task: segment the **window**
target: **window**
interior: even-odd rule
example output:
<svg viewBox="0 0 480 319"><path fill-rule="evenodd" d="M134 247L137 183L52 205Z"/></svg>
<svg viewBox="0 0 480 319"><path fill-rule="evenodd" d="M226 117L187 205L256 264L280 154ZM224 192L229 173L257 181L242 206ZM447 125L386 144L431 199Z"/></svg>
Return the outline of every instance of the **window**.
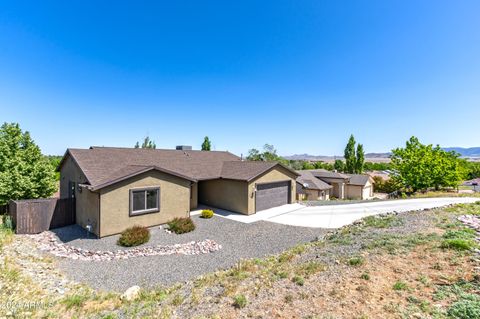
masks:
<svg viewBox="0 0 480 319"><path fill-rule="evenodd" d="M159 212L159 202L160 204L159 198L160 194L159 192L159 188L150 188L146 189L130 190L130 215L139 215L148 213Z"/></svg>

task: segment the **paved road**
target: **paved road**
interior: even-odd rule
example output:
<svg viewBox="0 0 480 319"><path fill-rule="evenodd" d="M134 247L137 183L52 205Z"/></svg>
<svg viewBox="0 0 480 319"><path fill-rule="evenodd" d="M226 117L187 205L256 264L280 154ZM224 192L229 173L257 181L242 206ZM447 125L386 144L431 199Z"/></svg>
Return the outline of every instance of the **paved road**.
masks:
<svg viewBox="0 0 480 319"><path fill-rule="evenodd" d="M459 197L455 198L452 197L448 198L429 198L381 201L353 204L314 206L308 207L298 204L285 205L280 207L269 209L250 216L238 215L239 214L220 212L219 214L227 218L242 222L249 223L262 220L272 222L288 225L318 228L338 228L351 223L366 216L374 215L396 211L402 212L440 207L460 203L472 203L476 201L480 201L480 198Z"/></svg>

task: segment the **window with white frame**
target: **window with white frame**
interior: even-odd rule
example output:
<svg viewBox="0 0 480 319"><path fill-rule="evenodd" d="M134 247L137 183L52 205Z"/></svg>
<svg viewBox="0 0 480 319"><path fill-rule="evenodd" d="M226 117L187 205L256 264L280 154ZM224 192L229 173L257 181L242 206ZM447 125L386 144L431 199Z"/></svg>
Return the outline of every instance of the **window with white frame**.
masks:
<svg viewBox="0 0 480 319"><path fill-rule="evenodd" d="M160 208L160 190L157 186L156 188L152 188L136 189L130 190L130 216L158 212Z"/></svg>

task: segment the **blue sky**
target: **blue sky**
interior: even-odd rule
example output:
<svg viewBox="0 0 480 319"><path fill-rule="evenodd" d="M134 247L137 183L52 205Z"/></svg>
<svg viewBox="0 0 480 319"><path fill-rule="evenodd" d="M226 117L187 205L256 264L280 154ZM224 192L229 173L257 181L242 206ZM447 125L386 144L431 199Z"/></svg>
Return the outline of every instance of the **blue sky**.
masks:
<svg viewBox="0 0 480 319"><path fill-rule="evenodd" d="M163 148L171 148L178 144L187 144L199 148L204 136L209 135L216 149L246 154L247 149L271 142L282 155L300 153L340 155L351 132L363 143L367 152L382 152L401 145L413 134L424 142L452 146L480 146L480 18L480 1L271 1L94 1L1 1L0 13L0 121L19 122L23 129L29 130L45 154L62 154L67 147L88 147L92 145L131 146L148 133Z"/></svg>

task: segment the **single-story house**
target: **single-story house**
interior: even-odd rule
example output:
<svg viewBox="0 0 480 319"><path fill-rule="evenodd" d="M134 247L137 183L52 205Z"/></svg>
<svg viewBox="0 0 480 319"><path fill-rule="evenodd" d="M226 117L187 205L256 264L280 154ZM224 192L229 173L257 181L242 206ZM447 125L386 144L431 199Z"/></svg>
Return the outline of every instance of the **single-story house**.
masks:
<svg viewBox="0 0 480 319"><path fill-rule="evenodd" d="M320 169L310 170L297 171L300 175L296 182L301 181L297 185L297 199L302 199L315 200L315 195L311 196L304 196L309 190L312 187L313 183L307 181L319 181L324 183L314 187L326 192L325 197L319 196L317 200L325 200L333 197L339 199L360 199L364 200L373 198L373 178L366 174L350 174L342 173ZM326 188L327 184L330 188ZM302 184L308 184L306 186Z"/></svg>
<svg viewBox="0 0 480 319"><path fill-rule="evenodd" d="M330 192L333 186L329 185L313 175L311 171L306 170L297 172L301 175L297 179L297 200L329 200Z"/></svg>
<svg viewBox="0 0 480 319"><path fill-rule="evenodd" d="M99 237L117 234L133 225L152 226L166 223L176 217L186 217L200 203L248 215L273 207L295 202L296 180L299 174L285 166L275 162L259 162L243 161L235 155L228 152L218 151L197 151L187 147L179 147L175 150L99 147L92 147L88 149L68 149L58 167L60 174L60 198L75 198L76 216L76 223L90 230Z"/></svg>

